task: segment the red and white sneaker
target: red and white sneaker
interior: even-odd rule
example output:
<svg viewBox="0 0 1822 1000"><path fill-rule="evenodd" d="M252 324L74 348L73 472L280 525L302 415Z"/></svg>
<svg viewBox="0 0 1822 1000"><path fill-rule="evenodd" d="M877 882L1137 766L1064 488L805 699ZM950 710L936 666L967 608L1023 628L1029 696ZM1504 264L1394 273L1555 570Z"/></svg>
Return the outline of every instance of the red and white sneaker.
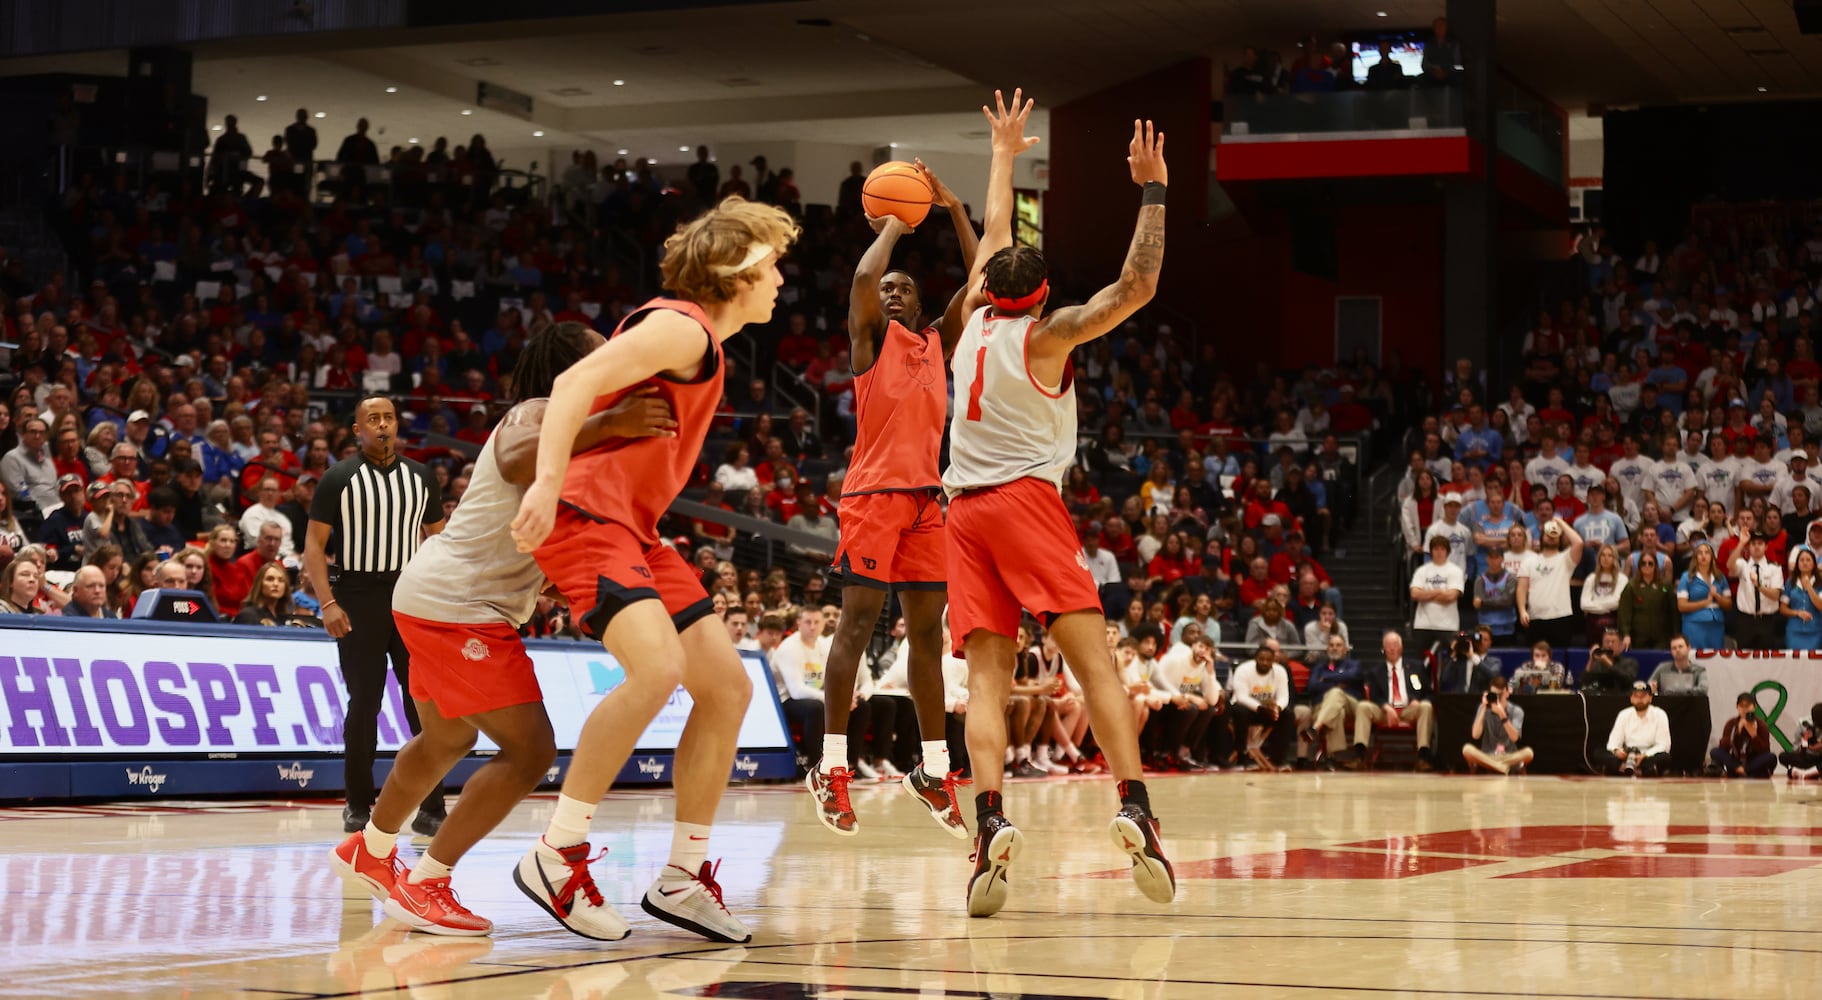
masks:
<svg viewBox="0 0 1822 1000"><path fill-rule="evenodd" d="M389 899L394 885L405 878L405 866L399 861L396 847L384 858L376 857L367 851L362 832L355 832L332 850L331 867L345 880L361 884L376 900L384 902Z"/></svg>
<svg viewBox="0 0 1822 1000"><path fill-rule="evenodd" d="M591 858L587 842L564 848L553 848L562 860L554 862L543 853L541 841L523 857L514 871L513 881L526 895L573 933L593 940L618 941L630 934L630 926L612 906L606 904L589 871L589 863L606 855L606 849Z"/></svg>
<svg viewBox="0 0 1822 1000"><path fill-rule="evenodd" d="M723 901L721 888L715 878L719 865L718 861L712 865L706 861L697 874L673 865L667 866L642 899L642 909L651 916L715 941L730 944L744 944L752 939L751 931L728 911Z"/></svg>
<svg viewBox="0 0 1822 1000"><path fill-rule="evenodd" d="M460 903L447 876L414 883L406 876L396 882L384 907L387 915L417 930L433 934L461 937L475 937L489 935L494 925L490 920L476 915Z"/></svg>
<svg viewBox="0 0 1822 1000"><path fill-rule="evenodd" d="M806 787L812 792L817 817L822 824L832 832L842 836L854 836L858 834L858 819L850 803L849 788L854 776L847 768L835 767L825 776L813 765L805 780Z"/></svg>
<svg viewBox="0 0 1822 1000"><path fill-rule="evenodd" d="M1108 831L1115 846L1128 855L1132 866L1131 873L1135 884L1148 899L1160 903L1169 903L1174 897L1175 884L1174 870L1163 852L1158 821L1137 805L1125 805L1118 812Z"/></svg>
<svg viewBox="0 0 1822 1000"><path fill-rule="evenodd" d="M920 764L902 779L901 786L925 807L942 828L953 837L966 840L970 836L957 802L956 787L973 783L963 778L960 770L949 773L939 780L928 774Z"/></svg>

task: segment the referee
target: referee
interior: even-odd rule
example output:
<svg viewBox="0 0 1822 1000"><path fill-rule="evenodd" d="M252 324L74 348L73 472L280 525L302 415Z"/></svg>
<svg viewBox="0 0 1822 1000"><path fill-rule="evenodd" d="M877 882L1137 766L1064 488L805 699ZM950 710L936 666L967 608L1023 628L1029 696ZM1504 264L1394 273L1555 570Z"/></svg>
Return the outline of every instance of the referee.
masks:
<svg viewBox="0 0 1822 1000"><path fill-rule="evenodd" d="M383 705L388 655L402 692L405 715L413 735L421 729L413 698L409 694L409 657L392 617L393 590L400 573L418 549L421 536L440 532L445 524L439 485L424 465L396 454L397 415L394 403L383 395L364 399L356 409L355 427L361 451L325 471L310 506L303 562L317 594L324 598L320 614L328 633L337 639L342 673L349 699L344 726L346 807L343 815L345 833L365 829L376 794L372 772L377 740L377 716ZM434 835L446 814L440 787L421 804L412 829L425 836ZM326 552L333 544L338 572L332 581Z"/></svg>

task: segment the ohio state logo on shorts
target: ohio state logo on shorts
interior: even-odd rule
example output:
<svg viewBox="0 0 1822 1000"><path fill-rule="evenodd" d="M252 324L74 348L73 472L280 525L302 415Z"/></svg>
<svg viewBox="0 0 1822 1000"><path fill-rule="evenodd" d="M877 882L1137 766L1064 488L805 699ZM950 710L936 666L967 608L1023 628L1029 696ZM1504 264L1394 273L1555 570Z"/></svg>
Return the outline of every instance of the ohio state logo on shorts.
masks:
<svg viewBox="0 0 1822 1000"><path fill-rule="evenodd" d="M462 649L462 656L471 661L483 661L491 654L488 646L481 640L477 638L470 638L464 645Z"/></svg>

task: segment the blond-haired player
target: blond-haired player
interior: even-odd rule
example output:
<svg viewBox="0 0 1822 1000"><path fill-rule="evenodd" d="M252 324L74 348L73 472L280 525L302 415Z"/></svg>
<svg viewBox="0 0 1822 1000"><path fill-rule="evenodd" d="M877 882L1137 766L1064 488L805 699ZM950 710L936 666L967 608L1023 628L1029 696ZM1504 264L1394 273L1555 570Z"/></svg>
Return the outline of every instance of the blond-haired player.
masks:
<svg viewBox="0 0 1822 1000"><path fill-rule="evenodd" d="M511 529L520 551L533 551L549 579L567 596L579 622L598 636L624 669L627 679L596 706L584 724L556 810L542 839L522 860L514 876L521 889L576 934L610 941L627 935L629 925L603 900L589 873L588 830L593 811L629 757L638 737L682 684L694 702L673 762L676 816L670 860L641 902L649 914L718 942L745 942L751 932L727 910L706 853L711 824L727 783L752 684L699 579L682 557L658 541L657 522L688 481L723 394L724 341L748 325L770 319L782 279L776 263L798 236L797 223L779 209L732 197L682 227L664 244L663 285L677 297L654 299L627 317L604 346L557 377L546 411L534 478ZM587 417L648 386L669 404L677 424L676 436L613 441L571 459L571 445Z"/></svg>

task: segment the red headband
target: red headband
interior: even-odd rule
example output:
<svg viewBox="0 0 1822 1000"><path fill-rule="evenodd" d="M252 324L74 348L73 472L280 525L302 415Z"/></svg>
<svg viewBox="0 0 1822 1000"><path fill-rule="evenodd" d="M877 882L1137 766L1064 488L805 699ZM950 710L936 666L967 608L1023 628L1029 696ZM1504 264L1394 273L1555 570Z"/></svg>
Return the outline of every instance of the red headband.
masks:
<svg viewBox="0 0 1822 1000"><path fill-rule="evenodd" d="M988 289L986 296L989 302L1001 313L1020 313L1027 312L1045 299L1048 289L1048 284L1046 280L1025 296L1014 298L999 296Z"/></svg>

